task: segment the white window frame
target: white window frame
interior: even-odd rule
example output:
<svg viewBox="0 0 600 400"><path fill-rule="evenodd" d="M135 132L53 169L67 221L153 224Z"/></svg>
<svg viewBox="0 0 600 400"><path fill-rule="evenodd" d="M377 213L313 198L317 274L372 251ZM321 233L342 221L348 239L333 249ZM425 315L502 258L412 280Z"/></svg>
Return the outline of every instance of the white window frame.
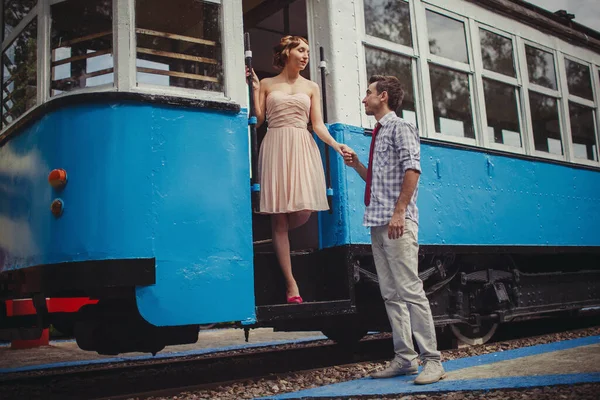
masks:
<svg viewBox="0 0 600 400"><path fill-rule="evenodd" d="M480 131L480 142L484 148L488 148L503 151L520 154L527 154L528 148L527 133L525 126L522 105L522 88L516 36L493 27L474 21L473 26L471 30L473 46L475 70L475 77L478 85L479 111L479 118L481 122ZM510 86L516 91L517 115L520 132L521 147L517 147L496 143L488 138L488 129L487 112L485 100L485 94L483 80L485 79ZM513 51L513 66L516 77L513 77L489 70L484 69L481 53L481 41L480 28L502 37L511 40Z"/></svg>
<svg viewBox="0 0 600 400"><path fill-rule="evenodd" d="M112 38L113 44L112 48L113 62L113 82L101 85L78 88L50 96L51 80L51 45L52 13L51 9L53 5L65 2L71 0L38 0L38 4L44 2L44 13L40 15L40 25L44 23L44 29L40 38L44 45L42 50L43 54L38 54L38 66L44 70L41 73L41 80L38 87L43 89L42 97L44 102L73 95L83 94L95 92L113 92L117 90L116 74L117 70L116 66L117 62L115 55L116 47L115 34L117 23L116 19L117 3L120 0L112 0Z"/></svg>
<svg viewBox="0 0 600 400"><path fill-rule="evenodd" d="M568 136L570 152L570 159L573 163L594 166L600 166L600 152L598 138L598 109L597 105L599 102L597 86L594 80L594 65L591 63L565 53L561 53L561 59L559 64L563 71L561 77L563 80L564 93L563 111L565 114L565 123L568 124ZM596 156L599 161L577 158L574 156L572 134L571 130L569 106L569 102L592 109L593 113L595 131L594 136L596 140ZM569 93L568 82L566 74L566 66L565 59L575 62L588 67L590 74L592 90L592 101Z"/></svg>
<svg viewBox="0 0 600 400"><path fill-rule="evenodd" d="M481 133L479 127L480 123L478 117L477 94L478 90L474 77L473 59L474 61L473 46L471 42L470 27L470 19L433 5L420 3L417 13L418 15L417 22L419 26L419 36L424 42L421 47L423 53L427 55L422 58L426 61L421 63L423 90L423 94L425 106L425 115L427 119L427 137L449 142L453 142L468 145L477 146ZM433 97L431 91L430 71L429 64L434 64L437 66L462 73L467 74L469 85L472 121L475 138L458 137L437 132L435 128L433 105ZM463 22L467 52L469 63L465 64L457 61L444 58L430 53L428 42L428 33L426 17L426 9L449 18Z"/></svg>
<svg viewBox="0 0 600 400"><path fill-rule="evenodd" d="M562 53L563 60L568 59L569 61L577 63L582 65L588 67L590 74L592 89L592 100L586 99L585 98L570 94L568 86L568 82L565 82L566 97L571 101L575 102L579 104L594 108L596 107L596 99L597 92L594 87L593 78L594 65L591 63L570 55L566 53ZM566 68L566 62L565 65Z"/></svg>
<svg viewBox="0 0 600 400"><path fill-rule="evenodd" d="M359 65L363 67L359 69L359 89L363 98L368 88L368 77L366 71L366 53L367 47L379 50L403 57L411 60L411 67L415 110L421 137L427 129L423 129L425 121L423 112L422 99L418 83L418 58L417 27L415 19L415 9L414 0L399 0L409 4L412 48L408 46L403 45L384 39L367 35L366 30L364 10L364 0L356 1L356 8L357 28L362 39L359 44ZM368 128L373 128L376 122L374 116L368 116L363 112L361 112L361 118L362 126Z"/></svg>
<svg viewBox="0 0 600 400"><path fill-rule="evenodd" d="M519 66L519 61L518 57L516 35L510 33L474 20L473 39L474 55L476 55L475 60L481 63L481 71L484 78L492 79L504 83L515 86L521 86L521 76ZM503 37L512 41L513 47L513 52L514 66L516 77L513 77L483 68L483 64L481 56L481 46L479 29L482 29Z"/></svg>
<svg viewBox="0 0 600 400"><path fill-rule="evenodd" d="M221 5L221 18L219 22L219 27L221 39L221 47L223 62L224 73L223 92L216 92L168 86L156 85L138 82L137 77L136 56L137 40L137 36L135 32L135 0L124 0L127 1L130 15L129 19L132 29L129 29L129 37L132 47L129 52L130 56L128 60L130 78L127 83L130 85L130 91L139 93L167 95L202 100L227 100L226 93L225 55L227 47L225 31L224 27L229 25L225 22L226 11L226 5L232 5L233 1L206 0L201 1ZM115 1L124 1L122 0L112 0Z"/></svg>
<svg viewBox="0 0 600 400"><path fill-rule="evenodd" d="M522 96L527 114L527 130L529 133L527 137L530 155L541 158L562 161L570 161L570 146L567 140L567 127L564 112L562 89L563 83L561 79L561 70L559 69L558 60L560 53L556 50L538 43L526 39L520 38L519 42L519 57L522 61L520 64L521 74L523 85L523 92ZM529 90L542 95L555 98L557 102L557 106L558 118L562 148L562 155L536 150L535 146L533 126L531 115L529 95ZM529 80L527 60L525 47L527 45L552 54L553 58L557 89L555 90L531 83Z"/></svg>

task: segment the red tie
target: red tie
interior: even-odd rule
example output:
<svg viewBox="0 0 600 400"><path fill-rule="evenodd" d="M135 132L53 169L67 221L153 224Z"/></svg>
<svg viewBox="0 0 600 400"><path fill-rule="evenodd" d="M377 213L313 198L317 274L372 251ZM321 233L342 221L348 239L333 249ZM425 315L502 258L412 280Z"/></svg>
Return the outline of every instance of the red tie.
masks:
<svg viewBox="0 0 600 400"><path fill-rule="evenodd" d="M376 135L381 126L380 122L377 122L372 133L372 138L369 155L369 159L367 175L365 191L364 200L365 205L367 206L370 204L371 190L372 174L373 154L375 145Z"/></svg>

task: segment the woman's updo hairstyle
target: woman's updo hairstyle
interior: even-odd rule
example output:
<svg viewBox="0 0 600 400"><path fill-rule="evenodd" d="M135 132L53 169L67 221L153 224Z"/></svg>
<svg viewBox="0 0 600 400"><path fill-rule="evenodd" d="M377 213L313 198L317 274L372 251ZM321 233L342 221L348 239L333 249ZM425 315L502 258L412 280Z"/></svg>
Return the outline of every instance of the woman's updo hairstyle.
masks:
<svg viewBox="0 0 600 400"><path fill-rule="evenodd" d="M284 68L288 58L291 50L297 47L303 42L308 45L308 40L300 36L293 36L289 35L283 37L278 45L274 47L273 66L277 69L282 69Z"/></svg>

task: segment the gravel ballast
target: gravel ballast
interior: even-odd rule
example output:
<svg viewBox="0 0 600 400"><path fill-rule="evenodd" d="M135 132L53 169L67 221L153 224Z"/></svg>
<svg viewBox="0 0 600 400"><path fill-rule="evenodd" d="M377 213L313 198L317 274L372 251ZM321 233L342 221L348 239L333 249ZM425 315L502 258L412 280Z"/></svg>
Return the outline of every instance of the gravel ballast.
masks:
<svg viewBox="0 0 600 400"><path fill-rule="evenodd" d="M312 388L361 378L376 370L384 369L386 362L366 362L357 364L333 367L239 382L223 385L209 389L185 391L175 396L157 397L130 397L131 400L136 400L144 398L152 400L166 399L175 400L208 399L222 400L241 399L249 399L269 396ZM508 399L600 399L600 384L585 384L581 385L547 387L522 390L506 390L462 392L455 392L436 394L399 395L383 398L390 399L412 400L417 399L454 399L458 400L475 399L491 399L495 400ZM541 336L498 342L484 345L461 348L442 352L443 361L474 356L583 337L600 335L600 326L585 329L549 334Z"/></svg>

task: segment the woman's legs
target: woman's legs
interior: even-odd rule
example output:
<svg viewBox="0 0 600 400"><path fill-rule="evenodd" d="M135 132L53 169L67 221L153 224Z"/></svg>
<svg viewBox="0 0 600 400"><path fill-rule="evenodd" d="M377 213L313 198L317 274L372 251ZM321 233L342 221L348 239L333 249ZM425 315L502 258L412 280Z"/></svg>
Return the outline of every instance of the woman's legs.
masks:
<svg viewBox="0 0 600 400"><path fill-rule="evenodd" d="M288 232L289 230L289 218L287 214L274 214L271 216L272 234L273 246L285 280L286 286L286 294L287 298L295 296L299 296L299 290L296 282L293 276L291 262L289 238Z"/></svg>
<svg viewBox="0 0 600 400"><path fill-rule="evenodd" d="M289 237L289 231L298 227L306 223L310 217L311 211L304 210L288 214L274 214L271 216L272 232L272 238L274 249L286 283L286 293L287 297L299 296L299 290L292 272Z"/></svg>

